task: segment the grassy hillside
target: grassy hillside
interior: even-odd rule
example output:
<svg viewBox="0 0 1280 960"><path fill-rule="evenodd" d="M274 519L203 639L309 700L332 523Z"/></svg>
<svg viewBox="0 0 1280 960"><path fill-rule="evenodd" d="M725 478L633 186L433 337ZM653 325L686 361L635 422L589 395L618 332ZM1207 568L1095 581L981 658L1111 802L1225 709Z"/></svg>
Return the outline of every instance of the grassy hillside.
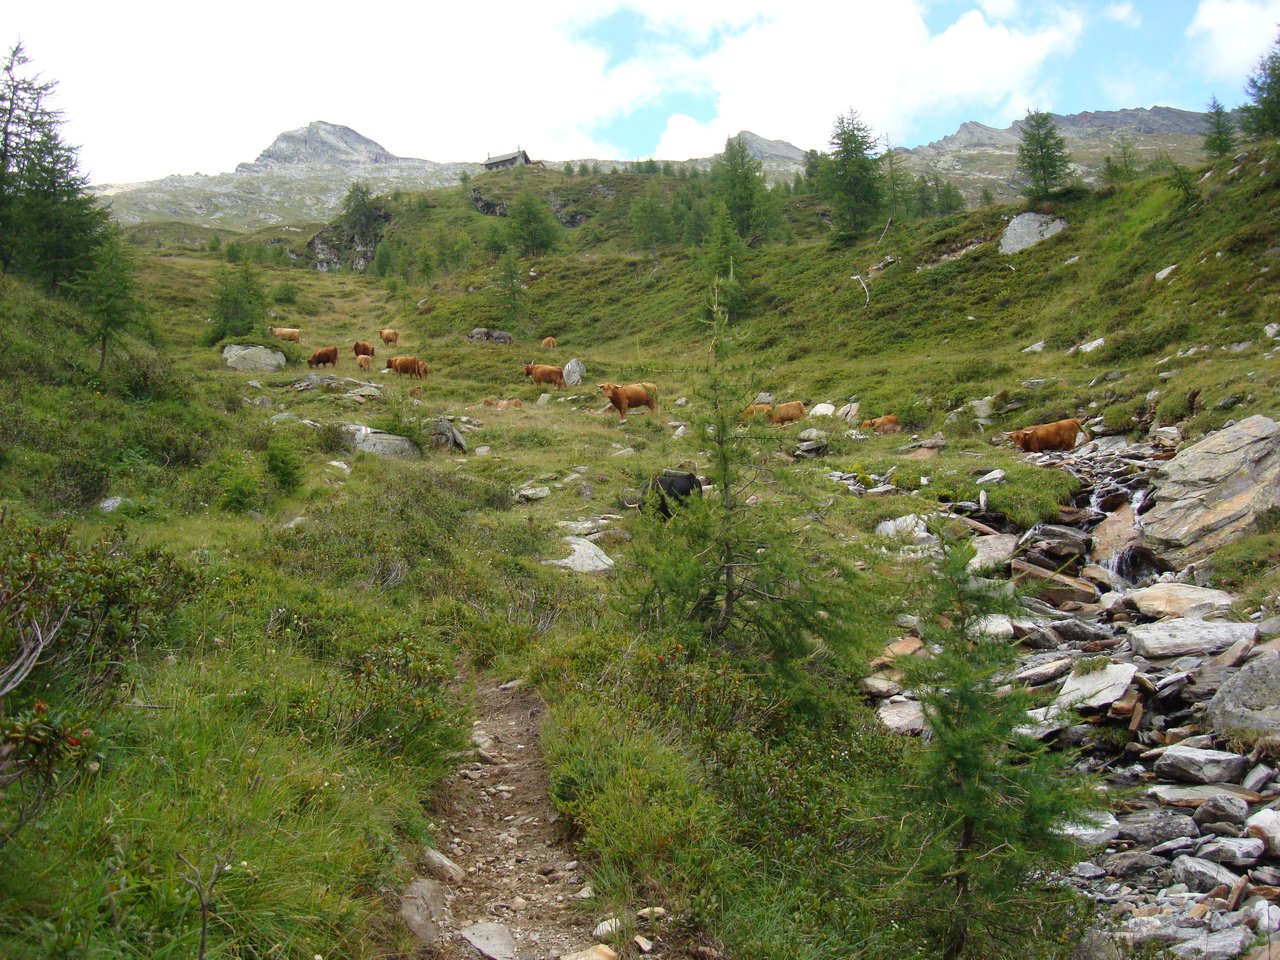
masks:
<svg viewBox="0 0 1280 960"><path fill-rule="evenodd" d="M599 898L589 911L660 899L736 957L896 956L931 944L912 867L912 815L894 805L913 743L886 735L857 692L867 657L900 633L896 618L917 611L929 587L875 548L874 523L977 492L973 479L998 466L1009 474L992 505L1023 524L1055 515L1072 479L1027 465L992 439L998 430L1082 412L1129 430L1148 412L1194 435L1250 413L1280 414L1280 363L1261 329L1276 318L1280 152L1271 143L1202 172L1190 201L1164 177L1057 203L1068 229L1040 246L1006 257L996 249L1012 207L893 227L850 248L831 247L814 197L788 199L778 240L754 244L735 267L745 299L730 319L722 387L733 410L764 389L783 399L861 403L865 417L893 411L916 434L944 431L949 445L926 465L902 457L897 436L858 440L833 429L825 459L791 462L795 428L750 427L741 443L771 544L786 544L812 579L827 581L825 626L797 660L769 647L721 645L652 618L653 556L684 563L699 531L624 511L602 544L619 565L613 577L583 577L543 564L568 552L556 522L618 512L624 494L667 465L710 469L708 275L697 250L637 250L628 210L653 179L628 173L579 178L537 169L484 175L461 187L379 200L392 215L384 240L412 253L448 246L457 259L387 279L306 269L307 229L246 237L157 225L132 231L151 321L120 344L99 379L78 310L0 277L0 328L9 361L0 373L0 555L13 570L59 525L114 578L133 568L149 587L112 593L111 615L148 629L93 635L88 612L68 631L70 650L7 698L0 723L25 723L30 796L10 786L0 807L0 957L193 956L203 918L180 854L205 873L221 862L209 957L405 957L413 949L395 923L393 896L432 837L432 793L466 739L468 671L526 677L552 704L543 744L553 765L553 797L572 825ZM302 328L301 346L243 337L282 349L290 363L280 373L235 373L206 342L215 286L229 243L284 243L300 264L258 266L274 325ZM466 341L470 328L509 323L485 240L504 222L473 205L472 188L487 202L510 203L527 190L582 218L545 257L520 262L527 296L514 347ZM424 440L440 415L471 418L470 453L428 452L421 460L385 460L346 449L338 424L355 422ZM1018 956L1067 956L1059 931L1082 928L1067 902L1026 923ZM617 422L593 384L646 379L659 385L659 411ZM349 384L298 391L310 350L339 345L337 374L382 385L381 396L352 398ZM587 381L542 404L520 361L584 361ZM880 475L893 468L902 495L859 500L824 478L829 469ZM391 352L418 355L431 364L420 404L381 363ZM350 347L357 338L377 344L374 373L358 375ZM951 411L988 396L996 409L988 424ZM530 480L550 487L547 498L524 504L513 493ZM1245 590L1261 574L1238 556L1230 569ZM521 397L521 409L494 411L482 400ZM382 326L402 331L395 351L375 339ZM96 507L109 494L128 499L111 515ZM1101 350L1068 351L1101 336Z"/></svg>

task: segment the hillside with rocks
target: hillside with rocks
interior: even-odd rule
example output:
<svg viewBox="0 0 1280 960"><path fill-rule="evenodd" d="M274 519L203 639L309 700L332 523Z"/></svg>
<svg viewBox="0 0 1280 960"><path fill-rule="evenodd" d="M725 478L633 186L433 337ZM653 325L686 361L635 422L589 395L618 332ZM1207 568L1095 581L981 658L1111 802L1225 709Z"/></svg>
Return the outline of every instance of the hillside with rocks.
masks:
<svg viewBox="0 0 1280 960"><path fill-rule="evenodd" d="M570 178L551 165L374 196L359 216L300 226L214 244L198 228L128 232L146 314L97 352L93 310L0 274L0 328L11 358L0 372L0 681L0 956L419 957L587 960L942 956L1109 960L1125 955L1262 960L1280 931L1280 295L1280 147L1268 140L1195 170L1186 190L1158 171L1106 192L1073 191L1031 211L1014 204L907 220L835 243L816 195L782 196L773 234L642 239L633 210L646 195L694 211L708 182L609 170ZM345 128L319 123L284 135L225 183L315 186L331 175L424 169ZM1008 139L969 127L941 154L1008 150ZM244 188L214 222L284 209ZM1134 114L1156 137L1176 137L1176 116ZM800 151L750 137L782 170ZM1078 136L1110 137L1094 115Z"/></svg>

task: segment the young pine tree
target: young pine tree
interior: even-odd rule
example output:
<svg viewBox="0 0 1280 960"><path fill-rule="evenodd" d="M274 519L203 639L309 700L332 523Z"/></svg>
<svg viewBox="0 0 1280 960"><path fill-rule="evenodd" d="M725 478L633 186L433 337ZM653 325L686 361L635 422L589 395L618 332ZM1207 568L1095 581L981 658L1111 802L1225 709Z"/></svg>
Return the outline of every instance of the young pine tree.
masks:
<svg viewBox="0 0 1280 960"><path fill-rule="evenodd" d="M1206 132L1203 142L1203 150L1212 157L1224 157L1235 149L1236 142L1234 122L1225 107L1215 96L1209 102L1206 115Z"/></svg>
<svg viewBox="0 0 1280 960"><path fill-rule="evenodd" d="M1058 131L1049 113L1042 111L1028 111L1023 123L1021 141L1018 148L1018 168L1025 181L1022 193L1033 203L1047 199L1056 191L1066 185L1070 172L1070 156L1065 139Z"/></svg>
<svg viewBox="0 0 1280 960"><path fill-rule="evenodd" d="M1017 661L1014 644L988 636L984 628L995 615L1014 612L1015 599L1000 585L974 578L967 567L975 549L937 528L944 549L925 591L933 606L922 620L922 635L932 653L928 658L905 657L898 661L906 685L918 694L931 735L916 752L913 782L903 796L906 819L922 850L914 881L924 885L917 903L928 903L926 921L944 959L1018 955L996 947L1011 929L1030 934L1029 922L1065 897L1060 887L1042 882L1048 868L1066 865L1078 851L1055 827L1078 818L1090 800L1083 781L1070 771L1071 753L1053 752L1029 731L1033 693L1008 677Z"/></svg>

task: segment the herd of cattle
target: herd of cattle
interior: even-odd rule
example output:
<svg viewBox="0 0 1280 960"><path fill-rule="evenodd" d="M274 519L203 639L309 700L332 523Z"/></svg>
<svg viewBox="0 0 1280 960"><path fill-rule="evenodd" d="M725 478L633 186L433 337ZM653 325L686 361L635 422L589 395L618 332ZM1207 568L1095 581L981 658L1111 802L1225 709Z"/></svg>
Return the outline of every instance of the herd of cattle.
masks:
<svg viewBox="0 0 1280 960"><path fill-rule="evenodd" d="M1078 434L1089 435L1079 417L1012 430L1007 438L1022 451L1034 453L1075 448ZM602 383L597 385L623 421L629 411L644 407L652 414L657 412L657 386L645 381L631 384ZM746 407L740 415L744 419L763 415L771 424L782 425L802 420L807 412L803 400L779 403L757 403ZM523 372L534 384L566 387L563 367L549 364L523 363ZM387 359L385 369L413 379L425 379L430 367L416 356L400 355ZM861 421L861 428L881 435L900 433L901 427L896 414L885 415ZM307 361L309 367L336 366L339 354L337 345L314 350ZM468 334L469 341L492 341L507 344L514 342L510 333L477 327ZM368 373L376 349L366 341L356 341L352 351L359 369ZM272 326L267 329L274 338L301 344L301 329ZM399 331L389 328L377 331L384 346L399 346ZM501 409L521 406L521 400L485 401L485 405ZM549 336L542 339L541 346L548 349L557 348L556 338ZM408 391L411 396L422 398L422 386L415 386Z"/></svg>

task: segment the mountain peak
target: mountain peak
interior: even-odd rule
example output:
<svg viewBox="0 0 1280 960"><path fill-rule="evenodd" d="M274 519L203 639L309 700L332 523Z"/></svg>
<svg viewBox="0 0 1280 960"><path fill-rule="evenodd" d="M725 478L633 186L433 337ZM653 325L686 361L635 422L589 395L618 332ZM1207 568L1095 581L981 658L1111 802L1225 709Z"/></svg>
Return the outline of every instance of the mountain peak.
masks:
<svg viewBox="0 0 1280 960"><path fill-rule="evenodd" d="M239 164L236 172L252 172L288 166L308 165L351 166L394 162L398 158L380 145L348 127L321 121L313 121L305 127L281 133L269 147L261 153L253 164Z"/></svg>

